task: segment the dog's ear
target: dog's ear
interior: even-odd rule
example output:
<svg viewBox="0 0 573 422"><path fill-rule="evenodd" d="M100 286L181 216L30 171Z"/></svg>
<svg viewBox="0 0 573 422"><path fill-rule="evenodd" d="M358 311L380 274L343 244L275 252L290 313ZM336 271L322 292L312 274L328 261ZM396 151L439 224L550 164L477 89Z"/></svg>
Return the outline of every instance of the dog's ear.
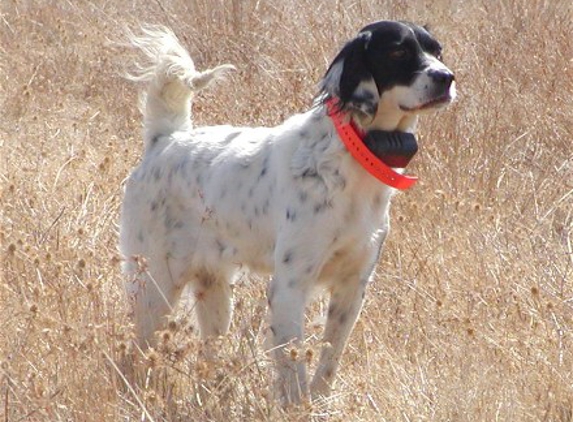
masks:
<svg viewBox="0 0 573 422"><path fill-rule="evenodd" d="M362 113L363 117L373 118L376 113L380 97L377 86L372 75L367 67L366 58L366 52L371 36L371 32L365 31L346 44L333 61L326 73L321 85L321 91L327 99L333 97L338 98L340 110Z"/></svg>

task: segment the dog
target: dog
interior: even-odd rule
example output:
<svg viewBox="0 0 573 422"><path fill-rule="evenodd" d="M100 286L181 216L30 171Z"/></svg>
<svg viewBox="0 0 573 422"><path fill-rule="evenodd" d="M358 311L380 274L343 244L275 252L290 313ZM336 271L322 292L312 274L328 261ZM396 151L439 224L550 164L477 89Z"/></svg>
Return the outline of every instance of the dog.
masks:
<svg viewBox="0 0 573 422"><path fill-rule="evenodd" d="M358 134L385 133L414 133L419 114L443 108L456 97L454 75L442 62L440 44L425 28L408 22L381 21L365 26L334 58L319 86L315 103L305 113L294 115L276 127L192 126L191 97L214 81L223 78L234 66L224 65L200 72L196 70L192 58L170 30L158 27L143 29L143 35L130 37L130 44L141 51L143 59L130 78L148 84L143 106L145 151L140 164L127 179L120 221L120 250L124 257L123 270L127 277L126 289L133 308L138 342L143 348L154 345L154 332L161 329L186 285L193 291L196 315L202 339L227 333L232 315L232 281L241 267L272 276L267 293L279 396L287 403L300 402L311 394L313 398L328 398L347 341L360 312L367 287L389 230L389 206L395 189L372 176L345 147L333 122L333 113L353 126ZM307 381L305 363L286 352L304 341L304 310L317 287L331 292L324 334L324 344L312 382ZM393 169L397 175L405 169Z"/></svg>

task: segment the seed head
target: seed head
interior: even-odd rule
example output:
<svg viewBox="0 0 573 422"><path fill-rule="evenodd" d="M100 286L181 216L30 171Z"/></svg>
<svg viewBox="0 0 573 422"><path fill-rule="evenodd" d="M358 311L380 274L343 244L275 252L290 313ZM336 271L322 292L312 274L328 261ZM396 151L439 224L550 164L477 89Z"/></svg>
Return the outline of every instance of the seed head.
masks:
<svg viewBox="0 0 573 422"><path fill-rule="evenodd" d="M159 355L154 349L150 348L146 356L148 366L151 368L155 368L159 365L160 357Z"/></svg>
<svg viewBox="0 0 573 422"><path fill-rule="evenodd" d="M291 360L296 361L298 357L299 352L298 351L296 348L293 348L289 350L289 355Z"/></svg>
<svg viewBox="0 0 573 422"><path fill-rule="evenodd" d="M314 356L314 351L310 348L306 350L305 354L305 358L306 362L310 364L311 363Z"/></svg>
<svg viewBox="0 0 573 422"><path fill-rule="evenodd" d="M166 330L167 331L163 331L161 335L161 338L164 343L167 343L171 341L172 340L172 336L171 332Z"/></svg>

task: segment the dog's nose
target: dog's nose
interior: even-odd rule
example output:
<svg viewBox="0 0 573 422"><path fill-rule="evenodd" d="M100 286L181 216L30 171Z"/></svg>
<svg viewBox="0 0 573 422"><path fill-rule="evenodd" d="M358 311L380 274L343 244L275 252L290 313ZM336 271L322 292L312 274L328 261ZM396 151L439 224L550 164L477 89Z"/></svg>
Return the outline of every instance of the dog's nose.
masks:
<svg viewBox="0 0 573 422"><path fill-rule="evenodd" d="M453 73L447 70L434 70L429 72L430 78L438 85L444 88L444 89L448 89L451 85L455 78Z"/></svg>

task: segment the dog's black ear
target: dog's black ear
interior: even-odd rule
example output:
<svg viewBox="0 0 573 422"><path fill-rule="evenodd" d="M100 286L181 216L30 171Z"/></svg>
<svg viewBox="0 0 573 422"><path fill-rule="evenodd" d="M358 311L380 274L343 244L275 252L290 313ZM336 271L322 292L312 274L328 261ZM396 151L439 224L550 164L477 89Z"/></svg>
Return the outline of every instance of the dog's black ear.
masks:
<svg viewBox="0 0 573 422"><path fill-rule="evenodd" d="M341 110L352 112L358 112L372 119L376 113L380 97L377 86L372 75L367 67L365 56L371 36L370 31L360 32L356 38L347 43L335 58L326 73L321 85L321 91L324 97L329 98L336 97L339 101L339 106Z"/></svg>

